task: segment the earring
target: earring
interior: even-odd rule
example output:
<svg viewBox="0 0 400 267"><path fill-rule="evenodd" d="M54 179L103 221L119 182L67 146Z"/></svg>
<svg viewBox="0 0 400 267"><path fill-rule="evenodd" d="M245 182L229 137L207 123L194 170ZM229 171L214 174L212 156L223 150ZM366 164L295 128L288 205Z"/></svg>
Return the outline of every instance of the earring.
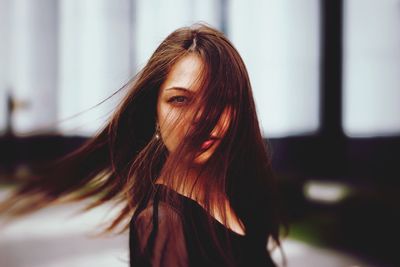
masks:
<svg viewBox="0 0 400 267"><path fill-rule="evenodd" d="M155 137L158 141L160 138L160 130L158 122L156 122L156 124Z"/></svg>

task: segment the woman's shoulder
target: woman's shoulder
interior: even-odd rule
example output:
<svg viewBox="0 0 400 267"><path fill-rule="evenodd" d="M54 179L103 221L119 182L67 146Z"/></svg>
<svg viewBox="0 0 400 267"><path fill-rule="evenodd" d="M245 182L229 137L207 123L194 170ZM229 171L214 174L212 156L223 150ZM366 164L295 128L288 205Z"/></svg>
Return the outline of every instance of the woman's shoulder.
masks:
<svg viewBox="0 0 400 267"><path fill-rule="evenodd" d="M137 211L134 215L132 219L130 227L131 231L131 235L139 235L143 242L147 242L150 237L150 239L155 238L160 239L160 234L165 238L168 236L182 236L185 231L184 227L183 218L180 211L174 207L170 204L163 201L150 200L145 207Z"/></svg>
<svg viewBox="0 0 400 267"><path fill-rule="evenodd" d="M162 201L158 201L155 203L153 199L147 204L145 208L138 212L136 217L135 224L142 223L147 224L152 224L156 220L162 223L168 221L173 221L177 222L182 220L182 213L175 207L169 203Z"/></svg>
<svg viewBox="0 0 400 267"><path fill-rule="evenodd" d="M186 250L185 231L181 214L175 207L165 202L152 199L145 206L145 207L137 211L131 224L130 241L130 246L131 262L136 262L140 266L187 266L188 256ZM141 263L143 262L151 262L147 265Z"/></svg>

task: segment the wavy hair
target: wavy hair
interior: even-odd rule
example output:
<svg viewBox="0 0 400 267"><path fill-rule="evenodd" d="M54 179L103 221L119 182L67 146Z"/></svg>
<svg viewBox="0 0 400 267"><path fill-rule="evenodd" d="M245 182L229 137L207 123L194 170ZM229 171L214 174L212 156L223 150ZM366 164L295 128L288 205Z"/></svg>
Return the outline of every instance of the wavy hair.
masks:
<svg viewBox="0 0 400 267"><path fill-rule="evenodd" d="M260 245L266 247L270 238L279 246L279 228L281 224L279 217L274 173L271 164L271 156L268 144L262 137L249 78L244 62L230 41L220 32L204 24L195 24L190 27L183 27L173 32L160 44L144 67L128 85L128 92L104 127L80 147L54 163L41 174L21 186L6 200L2 202L0 209L14 216L23 215L44 207L62 198L71 201L97 196L84 210L88 210L109 201L113 201L124 204L118 215L104 231L109 232L121 224L124 226L120 234L129 228L128 220L141 202L146 200L154 187L154 181L161 176L167 185L177 190L190 186L191 196L203 204L204 209L211 213L215 207L220 211L225 222L227 217L223 200L227 199L246 229L246 235ZM160 87L174 64L188 54L199 56L202 62L202 68L199 77L200 86L189 114L193 114L193 122L175 151L169 152L161 138L156 138L157 102ZM228 130L209 160L198 167L199 171L194 183L186 184L185 177L203 141L207 139L225 109L229 110L230 121ZM210 221L210 233L215 237L214 230ZM222 246L218 246L223 254Z"/></svg>

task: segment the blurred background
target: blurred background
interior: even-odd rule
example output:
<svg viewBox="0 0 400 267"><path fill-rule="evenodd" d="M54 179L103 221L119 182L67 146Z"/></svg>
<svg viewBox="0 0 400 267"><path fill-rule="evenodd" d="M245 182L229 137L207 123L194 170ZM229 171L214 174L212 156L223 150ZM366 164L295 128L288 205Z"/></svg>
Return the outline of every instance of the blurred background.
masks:
<svg viewBox="0 0 400 267"><path fill-rule="evenodd" d="M144 65L159 43L176 28L201 21L222 30L235 45L247 65L265 140L271 145L274 166L279 180L285 213L290 225L290 232L283 245L290 266L400 266L398 252L400 233L400 78L400 0L126 0L0 0L0 197L33 174L36 165L65 154L81 144L102 126L125 93L124 88L101 105L97 105L126 84ZM113 214L107 206L79 217L69 215L81 204L73 204L48 208L0 230L0 267L42 266L128 266L127 236L93 239L87 235L105 215Z"/></svg>

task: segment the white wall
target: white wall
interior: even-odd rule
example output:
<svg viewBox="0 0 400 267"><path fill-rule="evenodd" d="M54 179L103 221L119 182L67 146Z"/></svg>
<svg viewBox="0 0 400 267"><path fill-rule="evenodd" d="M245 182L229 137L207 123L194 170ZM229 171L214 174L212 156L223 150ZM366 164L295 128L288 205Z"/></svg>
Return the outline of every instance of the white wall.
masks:
<svg viewBox="0 0 400 267"><path fill-rule="evenodd" d="M400 0L349 0L344 2L344 67L343 80L344 90L343 125L346 134L352 137L363 137L396 135L400 134Z"/></svg>
<svg viewBox="0 0 400 267"><path fill-rule="evenodd" d="M11 37L11 18L10 14L11 4L11 0L0 0L0 60L0 122L0 134L4 133L6 125L6 94L10 87L10 71L9 73L10 65L10 55L9 51L11 47L10 39Z"/></svg>
<svg viewBox="0 0 400 267"><path fill-rule="evenodd" d="M135 20L135 32L137 33L136 44L136 49L137 67L140 68L144 66L151 55L164 38L173 31L179 27L188 26L198 21L202 21L207 23L216 28L220 28L219 3L221 1L215 0L136 0L136 12L137 16Z"/></svg>
<svg viewBox="0 0 400 267"><path fill-rule="evenodd" d="M221 30L221 1L206 0L55 0L0 0L0 134L5 128L6 88L12 88L16 100L28 105L17 110L14 119L14 127L20 134L42 128L69 134L91 135L105 122L123 93L102 105L69 120L56 124L54 123L91 108L109 96L124 84L140 68L144 66L151 54L162 40L176 28L189 25L197 21L204 21ZM265 137L277 137L315 133L319 127L319 85L320 35L319 0L292 1L288 0L228 0L227 34L242 56L248 68L261 123ZM399 0L344 0L344 23L343 126L346 134L353 137L398 135L400 131L400 31Z"/></svg>
<svg viewBox="0 0 400 267"><path fill-rule="evenodd" d="M133 75L132 22L131 0L60 0L59 15L59 59L58 108L58 119L68 118L82 111L91 110L58 125L59 130L65 134L72 134L89 135L93 133L103 125L115 106L116 102L122 95L95 108L90 109L108 97L125 83Z"/></svg>
<svg viewBox="0 0 400 267"><path fill-rule="evenodd" d="M252 83L256 103L265 137L278 137L303 134L311 134L318 130L319 124L319 62L320 58L319 35L319 0L309 0L296 1L288 0L255 0L249 1L231 0L229 8L229 36L243 57L248 69Z"/></svg>
<svg viewBox="0 0 400 267"><path fill-rule="evenodd" d="M57 88L57 70L58 66L57 51L57 1L47 0L29 1L31 0L16 0L11 2L8 10L11 17L11 25L10 46L8 51L10 58L9 57L10 84L13 96L18 103L23 104L16 111L13 118L13 127L18 132L24 132L39 128L46 125L57 118L57 104L56 100Z"/></svg>

